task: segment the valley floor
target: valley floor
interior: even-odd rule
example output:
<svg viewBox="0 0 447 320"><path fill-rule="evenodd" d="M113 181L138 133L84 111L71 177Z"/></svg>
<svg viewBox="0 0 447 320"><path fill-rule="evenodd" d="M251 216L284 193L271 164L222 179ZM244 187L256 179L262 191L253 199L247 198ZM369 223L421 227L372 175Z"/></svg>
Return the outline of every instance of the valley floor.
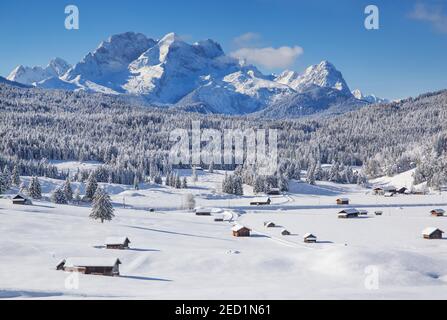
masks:
<svg viewBox="0 0 447 320"><path fill-rule="evenodd" d="M371 195L369 190L354 186L320 183L316 186L295 182L291 184L289 193L272 197L272 206L249 207L251 189L245 188L247 196L235 197L219 194L219 187L223 172L213 174L201 173L198 183L190 182L189 190L176 190L163 186L145 185L138 191L120 185L104 185L114 201L116 218L111 222L102 224L89 219L90 208L67 205L56 205L47 201L35 201L33 206L13 206L7 196L0 200L0 298L91 299L384 299L447 299L447 240L423 240L421 233L424 228L434 226L447 232L447 217L430 217L429 211L437 207L447 209L447 193L420 196L412 195L401 195L391 198ZM79 275L78 287L73 275L55 269L61 258L78 257L116 257L121 260L120 277ZM222 208L240 223L253 229L251 238L234 238L231 233L232 222L214 222L213 217L199 217L181 209L184 193L194 193L198 206ZM351 198L351 207L369 210L369 216L356 219L337 219L337 212L342 208L334 203L340 196ZM104 239L110 236L128 236L131 241L131 250L107 250L103 248ZM42 178L43 191L49 193L60 181ZM318 244L303 244L303 235L310 232L318 236ZM264 221L272 221L281 227L264 229ZM279 232L284 226L293 234L283 237ZM382 216L374 216L376 210L384 211Z"/></svg>

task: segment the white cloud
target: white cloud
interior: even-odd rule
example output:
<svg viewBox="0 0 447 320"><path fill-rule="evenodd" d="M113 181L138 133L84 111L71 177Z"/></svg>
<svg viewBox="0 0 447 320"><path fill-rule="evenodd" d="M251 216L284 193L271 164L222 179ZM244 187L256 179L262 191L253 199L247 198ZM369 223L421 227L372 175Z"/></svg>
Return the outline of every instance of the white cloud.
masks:
<svg viewBox="0 0 447 320"><path fill-rule="evenodd" d="M443 33L447 33L447 15L443 12L443 8L440 6L429 6L425 4L419 3L415 5L413 10L410 14L411 18L416 20L425 21L431 23L436 30Z"/></svg>
<svg viewBox="0 0 447 320"><path fill-rule="evenodd" d="M256 45L259 41L261 39L261 35L257 33L251 32L247 32L233 39L234 45L239 48L244 47L249 47L256 46Z"/></svg>
<svg viewBox="0 0 447 320"><path fill-rule="evenodd" d="M286 46L278 48L269 47L261 48L241 48L231 53L232 56L236 58L245 60L248 63L264 67L268 69L285 68L292 66L298 57L303 54L304 50L299 46L290 47Z"/></svg>

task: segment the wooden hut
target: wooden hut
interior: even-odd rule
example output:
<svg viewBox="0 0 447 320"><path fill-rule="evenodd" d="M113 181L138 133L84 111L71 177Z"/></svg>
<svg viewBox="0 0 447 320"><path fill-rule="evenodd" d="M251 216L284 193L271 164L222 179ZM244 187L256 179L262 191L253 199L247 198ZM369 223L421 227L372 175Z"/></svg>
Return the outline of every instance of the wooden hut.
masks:
<svg viewBox="0 0 447 320"><path fill-rule="evenodd" d="M347 198L340 198L336 200L337 205L349 205L349 199Z"/></svg>
<svg viewBox="0 0 447 320"><path fill-rule="evenodd" d="M260 197L262 198L257 198L253 199L250 203L250 205L258 205L256 206L263 205L270 205L271 203L271 199L268 197Z"/></svg>
<svg viewBox="0 0 447 320"><path fill-rule="evenodd" d="M129 244L132 242L126 237L110 237L105 240L105 245L107 249L115 249L122 250L129 249Z"/></svg>
<svg viewBox="0 0 447 320"><path fill-rule="evenodd" d="M264 227L267 228L272 228L276 227L275 223L270 221L266 222L264 222Z"/></svg>
<svg viewBox="0 0 447 320"><path fill-rule="evenodd" d="M424 229L422 233L424 239L442 239L442 234L445 233L441 230L437 228L431 227Z"/></svg>
<svg viewBox="0 0 447 320"><path fill-rule="evenodd" d="M373 194L378 195L383 195L384 193L384 189L381 187L375 187L373 190Z"/></svg>
<svg viewBox="0 0 447 320"><path fill-rule="evenodd" d="M250 237L250 235L251 229L248 228L244 226L239 225L235 225L232 229L233 236L236 237Z"/></svg>
<svg viewBox="0 0 447 320"><path fill-rule="evenodd" d="M286 236L292 235L291 234L291 232L286 229L282 229L284 230L281 230L281 235Z"/></svg>
<svg viewBox="0 0 447 320"><path fill-rule="evenodd" d="M31 200L24 196L25 195L18 194L12 198L12 203L15 205L30 205L32 204Z"/></svg>
<svg viewBox="0 0 447 320"><path fill-rule="evenodd" d="M200 216L211 216L211 209L207 208L196 208L195 211L195 215Z"/></svg>
<svg viewBox="0 0 447 320"><path fill-rule="evenodd" d="M267 193L267 195L281 195L280 189L278 188L271 188Z"/></svg>
<svg viewBox="0 0 447 320"><path fill-rule="evenodd" d="M378 216L379 216L383 215L383 211L377 210L379 211L375 211L375 215Z"/></svg>
<svg viewBox="0 0 447 320"><path fill-rule="evenodd" d="M397 188L396 193L403 194L409 193L407 192L409 191L408 188L404 187L402 187L398 189Z"/></svg>
<svg viewBox="0 0 447 320"><path fill-rule="evenodd" d="M359 215L368 215L368 211L366 210L359 210Z"/></svg>
<svg viewBox="0 0 447 320"><path fill-rule="evenodd" d="M96 275L111 276L119 276L119 266L122 262L117 258L68 258L61 261L57 266L57 270L62 270L68 272L76 272L86 274Z"/></svg>
<svg viewBox="0 0 447 320"><path fill-rule="evenodd" d="M345 218L343 219L350 218L355 218L359 216L359 212L358 210L353 208L348 208L350 209L345 209L339 212L338 214L338 218Z"/></svg>
<svg viewBox="0 0 447 320"><path fill-rule="evenodd" d="M303 238L304 238L304 242L307 243L316 243L317 241L317 237L314 235L310 233L306 233Z"/></svg>
<svg viewBox="0 0 447 320"><path fill-rule="evenodd" d="M441 209L434 209L430 211L431 215L437 217L439 217L444 216L445 212L445 210Z"/></svg>

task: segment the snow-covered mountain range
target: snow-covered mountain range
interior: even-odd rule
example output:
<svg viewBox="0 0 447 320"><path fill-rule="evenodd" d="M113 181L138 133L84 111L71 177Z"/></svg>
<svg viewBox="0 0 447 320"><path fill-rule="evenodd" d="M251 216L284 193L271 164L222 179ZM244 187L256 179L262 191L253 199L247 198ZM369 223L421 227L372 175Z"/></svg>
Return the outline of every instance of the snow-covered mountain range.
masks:
<svg viewBox="0 0 447 320"><path fill-rule="evenodd" d="M17 66L7 78L8 80L47 89L80 90L110 94L136 95L144 98L149 104L205 113L242 114L260 112L273 117L300 116L335 109L339 112L370 103L375 103L381 100L373 96L363 96L359 90L351 92L341 73L327 60L308 68L301 74L294 71L285 71L278 76L263 74L255 67L225 54L220 45L211 39L189 44L173 33L168 34L158 41L139 33L129 32L113 36L101 43L97 49L89 53L78 63L72 66L60 58L52 59L46 68Z"/></svg>

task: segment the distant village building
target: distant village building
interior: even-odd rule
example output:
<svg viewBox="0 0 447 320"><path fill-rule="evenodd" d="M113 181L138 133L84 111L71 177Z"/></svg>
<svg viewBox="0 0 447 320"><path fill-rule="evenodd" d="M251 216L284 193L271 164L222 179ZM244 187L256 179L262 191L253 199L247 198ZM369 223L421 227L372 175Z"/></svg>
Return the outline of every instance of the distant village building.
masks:
<svg viewBox="0 0 447 320"><path fill-rule="evenodd" d="M250 203L250 205L270 205L271 203L271 199L268 197L260 197L262 198L257 198L253 199Z"/></svg>
<svg viewBox="0 0 447 320"><path fill-rule="evenodd" d="M442 235L444 232L438 228L430 227L423 230L422 234L425 240L426 239L442 239Z"/></svg>
<svg viewBox="0 0 447 320"><path fill-rule="evenodd" d="M235 237L250 237L250 235L251 229L248 228L244 226L239 225L235 225L232 229L233 235Z"/></svg>
<svg viewBox="0 0 447 320"><path fill-rule="evenodd" d="M217 222L223 222L224 220L224 216L222 215L215 215L214 217L214 221Z"/></svg>
<svg viewBox="0 0 447 320"><path fill-rule="evenodd" d="M290 233L287 229L283 229L282 231L281 229L281 235L286 236L287 236L291 235L291 231Z"/></svg>
<svg viewBox="0 0 447 320"><path fill-rule="evenodd" d="M211 216L211 209L207 208L196 208L195 211L195 215L200 216Z"/></svg>
<svg viewBox="0 0 447 320"><path fill-rule="evenodd" d="M445 210L441 209L434 209L430 211L431 215L434 216L439 217L444 216L445 212Z"/></svg>
<svg viewBox="0 0 447 320"><path fill-rule="evenodd" d="M274 223L270 221L266 222L264 222L264 227L267 228L272 228L276 227L275 223Z"/></svg>
<svg viewBox="0 0 447 320"><path fill-rule="evenodd" d="M368 211L366 210L359 210L359 215L368 215Z"/></svg>
<svg viewBox="0 0 447 320"><path fill-rule="evenodd" d="M68 258L61 261L57 266L57 270L62 270L68 272L76 272L86 274L96 275L113 276L119 276L119 266L122 262L116 258Z"/></svg>
<svg viewBox="0 0 447 320"><path fill-rule="evenodd" d="M383 213L383 211L375 211L375 215L377 216L381 216Z"/></svg>
<svg viewBox="0 0 447 320"><path fill-rule="evenodd" d="M373 189L373 193L376 195L384 195L388 193L392 193L393 194L397 192L397 189L395 187L391 186L387 186L385 187L377 187ZM406 188L405 189L406 191Z"/></svg>
<svg viewBox="0 0 447 320"><path fill-rule="evenodd" d="M345 209L339 212L338 214L338 218L345 218L343 219L350 218L354 218L358 217L360 213L357 209L351 208L347 209Z"/></svg>
<svg viewBox="0 0 447 320"><path fill-rule="evenodd" d="M124 250L129 248L129 244L132 242L126 237L110 237L105 240L105 245L107 249L113 249Z"/></svg>
<svg viewBox="0 0 447 320"><path fill-rule="evenodd" d="M310 233L306 233L303 238L304 238L304 242L307 243L316 243L317 241L317 237L314 235Z"/></svg>
<svg viewBox="0 0 447 320"><path fill-rule="evenodd" d="M348 205L349 203L349 199L347 198L340 198L336 200L337 205Z"/></svg>
<svg viewBox="0 0 447 320"><path fill-rule="evenodd" d="M272 188L266 193L269 195L281 195L280 189L278 188Z"/></svg>
<svg viewBox="0 0 447 320"><path fill-rule="evenodd" d="M15 205L32 205L32 201L26 197L20 194L18 194L12 198L12 203Z"/></svg>

